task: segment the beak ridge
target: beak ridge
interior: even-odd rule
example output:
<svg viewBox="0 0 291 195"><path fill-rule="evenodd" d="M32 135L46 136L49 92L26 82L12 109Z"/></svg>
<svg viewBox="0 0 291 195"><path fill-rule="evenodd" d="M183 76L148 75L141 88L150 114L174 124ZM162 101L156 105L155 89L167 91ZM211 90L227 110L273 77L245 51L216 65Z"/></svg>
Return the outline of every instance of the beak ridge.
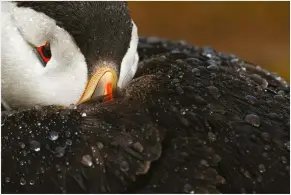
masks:
<svg viewBox="0 0 291 195"><path fill-rule="evenodd" d="M109 95L109 99L112 99L112 94L115 89L116 89L117 85L117 77L116 73L113 69L109 67L104 67L106 68L98 68L93 74L89 80L83 93L83 94L77 104L80 104L85 102L93 98L94 97L100 96Z"/></svg>

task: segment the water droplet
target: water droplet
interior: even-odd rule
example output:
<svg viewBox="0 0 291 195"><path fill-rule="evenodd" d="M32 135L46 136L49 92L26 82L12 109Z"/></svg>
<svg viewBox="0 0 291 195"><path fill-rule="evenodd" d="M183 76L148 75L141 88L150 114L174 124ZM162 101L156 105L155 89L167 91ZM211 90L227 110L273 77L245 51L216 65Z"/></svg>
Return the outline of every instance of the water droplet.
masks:
<svg viewBox="0 0 291 195"><path fill-rule="evenodd" d="M63 175L61 174L59 174L57 175L59 179L62 179L63 177Z"/></svg>
<svg viewBox="0 0 291 195"><path fill-rule="evenodd" d="M207 72L207 68L203 66L198 66L198 69L202 72Z"/></svg>
<svg viewBox="0 0 291 195"><path fill-rule="evenodd" d="M5 180L8 184L10 181L10 177L6 177Z"/></svg>
<svg viewBox="0 0 291 195"><path fill-rule="evenodd" d="M251 76L250 74L251 79L255 81L256 83L261 84L262 82L262 77L260 75L256 74L252 74Z"/></svg>
<svg viewBox="0 0 291 195"><path fill-rule="evenodd" d="M231 63L235 63L239 61L239 57L238 59L237 57L233 55L231 59L230 60Z"/></svg>
<svg viewBox="0 0 291 195"><path fill-rule="evenodd" d="M55 148L55 154L57 157L61 157L64 156L65 152L65 147L63 147L59 146Z"/></svg>
<svg viewBox="0 0 291 195"><path fill-rule="evenodd" d="M250 124L256 127L259 127L260 125L260 120L258 116L254 114L249 114L245 117L245 121Z"/></svg>
<svg viewBox="0 0 291 195"><path fill-rule="evenodd" d="M280 101L284 101L285 100L283 96L281 95L275 95L274 98L275 100Z"/></svg>
<svg viewBox="0 0 291 195"><path fill-rule="evenodd" d="M240 191L242 194L246 194L247 192L245 188L241 188Z"/></svg>
<svg viewBox="0 0 291 195"><path fill-rule="evenodd" d="M279 89L278 94L284 96L285 95L285 91L284 90L280 90Z"/></svg>
<svg viewBox="0 0 291 195"><path fill-rule="evenodd" d="M218 89L219 88L217 88L214 86L210 86L206 88L209 90L209 91L211 95L213 95L217 100L220 96L220 93Z"/></svg>
<svg viewBox="0 0 291 195"><path fill-rule="evenodd" d="M24 178L20 178L20 185L26 185L26 180Z"/></svg>
<svg viewBox="0 0 291 195"><path fill-rule="evenodd" d="M20 142L20 146L23 150L25 148L25 144L22 142Z"/></svg>
<svg viewBox="0 0 291 195"><path fill-rule="evenodd" d="M216 135L214 133L210 132L208 132L208 137L211 142L212 140L212 142L216 140Z"/></svg>
<svg viewBox="0 0 291 195"><path fill-rule="evenodd" d="M271 75L272 76L278 81L281 81L283 79L277 74L279 73L273 72L270 73Z"/></svg>
<svg viewBox="0 0 291 195"><path fill-rule="evenodd" d="M193 194L194 192L194 191L193 187L189 184L185 184L183 188L183 190L185 193L189 193Z"/></svg>
<svg viewBox="0 0 291 195"><path fill-rule="evenodd" d="M187 127L190 126L190 123L187 119L183 117L179 117L179 120L182 125ZM185 113L184 111L184 113L183 116Z"/></svg>
<svg viewBox="0 0 291 195"><path fill-rule="evenodd" d="M95 159L95 163L98 164L102 165L102 160L98 157L96 158Z"/></svg>
<svg viewBox="0 0 291 195"><path fill-rule="evenodd" d="M251 140L256 142L257 140L257 136L253 134L251 134L250 137Z"/></svg>
<svg viewBox="0 0 291 195"><path fill-rule="evenodd" d="M264 158L268 158L268 153L267 152L263 152L262 155Z"/></svg>
<svg viewBox="0 0 291 195"><path fill-rule="evenodd" d="M256 97L255 97L251 95L246 95L245 98L250 104L255 104L257 101Z"/></svg>
<svg viewBox="0 0 291 195"><path fill-rule="evenodd" d="M70 145L68 146L72 145L72 140L68 139L66 141L66 145Z"/></svg>
<svg viewBox="0 0 291 195"><path fill-rule="evenodd" d="M207 103L201 96L197 95L195 95L194 98L195 102L199 104L206 104Z"/></svg>
<svg viewBox="0 0 291 195"><path fill-rule="evenodd" d="M36 184L35 183L35 181L34 180L30 180L29 184L32 185Z"/></svg>
<svg viewBox="0 0 291 195"><path fill-rule="evenodd" d="M129 169L129 164L125 161L121 161L120 164L120 169L125 172L127 172Z"/></svg>
<svg viewBox="0 0 291 195"><path fill-rule="evenodd" d="M179 85L177 88L176 86L176 92L181 95L185 92L184 91Z"/></svg>
<svg viewBox="0 0 291 195"><path fill-rule="evenodd" d="M88 115L86 113L82 113L82 117L86 117Z"/></svg>
<svg viewBox="0 0 291 195"><path fill-rule="evenodd" d="M186 152L181 152L180 155L185 157L189 157L189 154Z"/></svg>
<svg viewBox="0 0 291 195"><path fill-rule="evenodd" d="M71 135L70 131L65 131L65 135L67 138L71 136Z"/></svg>
<svg viewBox="0 0 291 195"><path fill-rule="evenodd" d="M213 160L215 164L219 163L221 161L221 157L220 156L216 154L217 155L215 155Z"/></svg>
<svg viewBox="0 0 291 195"><path fill-rule="evenodd" d="M271 146L269 145L265 145L264 149L267 151L269 151L271 148Z"/></svg>
<svg viewBox="0 0 291 195"><path fill-rule="evenodd" d="M50 131L49 138L49 139L53 141L57 140L59 136L57 132L56 131L52 131L51 133Z"/></svg>
<svg viewBox="0 0 291 195"><path fill-rule="evenodd" d="M82 156L82 158L81 163L86 166L91 167L93 165L92 161L92 157L89 155L86 155Z"/></svg>
<svg viewBox="0 0 291 195"><path fill-rule="evenodd" d="M186 113L185 109L181 109L180 111L182 115L185 115Z"/></svg>
<svg viewBox="0 0 291 195"><path fill-rule="evenodd" d="M214 53L212 52L214 52L213 48L209 47L204 47L203 50L202 55L208 58L212 58L212 57Z"/></svg>
<svg viewBox="0 0 291 195"><path fill-rule="evenodd" d="M69 109L77 109L77 106L74 104L70 104L69 107ZM75 76L75 78L76 78L76 77Z"/></svg>
<svg viewBox="0 0 291 195"><path fill-rule="evenodd" d="M137 151L141 153L142 151L143 153L144 148L140 142L136 142L133 144L133 148Z"/></svg>
<svg viewBox="0 0 291 195"><path fill-rule="evenodd" d="M209 165L207 161L206 160L202 160L201 159L200 164L205 166L208 167Z"/></svg>
<svg viewBox="0 0 291 195"><path fill-rule="evenodd" d="M287 158L284 156L282 156L281 159L282 163L286 164L287 162Z"/></svg>
<svg viewBox="0 0 291 195"><path fill-rule="evenodd" d="M40 172L42 175L45 171L46 170L42 167L40 167Z"/></svg>
<svg viewBox="0 0 291 195"><path fill-rule="evenodd" d="M225 181L224 177L223 177L219 175L219 176L216 177L216 182L219 184L224 184L225 182Z"/></svg>
<svg viewBox="0 0 291 195"><path fill-rule="evenodd" d="M200 70L197 68L193 68L192 70L192 74L193 72L196 76L200 76Z"/></svg>
<svg viewBox="0 0 291 195"><path fill-rule="evenodd" d="M270 136L267 132L263 132L262 134L261 132L261 138L265 141L269 142L270 140Z"/></svg>
<svg viewBox="0 0 291 195"><path fill-rule="evenodd" d="M151 44L155 44L160 42L160 39L156 37L148 37L147 40L147 42Z"/></svg>
<svg viewBox="0 0 291 195"><path fill-rule="evenodd" d="M21 161L19 162L22 167L24 164L24 163L25 162Z"/></svg>
<svg viewBox="0 0 291 195"><path fill-rule="evenodd" d="M220 68L215 64L210 64L212 65L207 66L207 69L214 71L216 71Z"/></svg>
<svg viewBox="0 0 291 195"><path fill-rule="evenodd" d="M251 178L250 174L247 170L243 172L244 176L249 179Z"/></svg>
<svg viewBox="0 0 291 195"><path fill-rule="evenodd" d="M30 142L30 148L35 151L40 151L40 143L34 140L33 140L31 141Z"/></svg>
<svg viewBox="0 0 291 195"><path fill-rule="evenodd" d="M41 106L39 105L35 105L34 108L36 110L40 110L41 108Z"/></svg>
<svg viewBox="0 0 291 195"><path fill-rule="evenodd" d="M187 58L186 61L188 63L198 65L202 63L201 60L200 60L196 58Z"/></svg>
<svg viewBox="0 0 291 195"><path fill-rule="evenodd" d="M255 67L255 68L260 71L262 71L262 67L258 65Z"/></svg>
<svg viewBox="0 0 291 195"><path fill-rule="evenodd" d="M215 73L211 73L210 75L212 79L216 78L216 74Z"/></svg>
<svg viewBox="0 0 291 195"><path fill-rule="evenodd" d="M268 87L268 83L266 79L263 78L261 84L262 88L267 88Z"/></svg>
<svg viewBox="0 0 291 195"><path fill-rule="evenodd" d="M179 79L175 78L171 81L175 84L175 83L179 83L180 82Z"/></svg>
<svg viewBox="0 0 291 195"><path fill-rule="evenodd" d="M58 164L56 164L55 167L58 173L59 172L61 171L61 166Z"/></svg>
<svg viewBox="0 0 291 195"><path fill-rule="evenodd" d="M285 144L284 142L284 146L285 146L287 150L290 150L290 142L286 142Z"/></svg>
<svg viewBox="0 0 291 195"><path fill-rule="evenodd" d="M262 177L260 174L257 178L257 181L261 183L263 178Z"/></svg>
<svg viewBox="0 0 291 195"><path fill-rule="evenodd" d="M266 170L265 166L263 164L259 164L261 165L258 165L259 171L262 173L264 173Z"/></svg>
<svg viewBox="0 0 291 195"><path fill-rule="evenodd" d="M269 113L268 116L273 119L280 119L280 116L276 113Z"/></svg>
<svg viewBox="0 0 291 195"><path fill-rule="evenodd" d="M103 143L99 142L97 142L97 146L100 150L101 149L104 147Z"/></svg>

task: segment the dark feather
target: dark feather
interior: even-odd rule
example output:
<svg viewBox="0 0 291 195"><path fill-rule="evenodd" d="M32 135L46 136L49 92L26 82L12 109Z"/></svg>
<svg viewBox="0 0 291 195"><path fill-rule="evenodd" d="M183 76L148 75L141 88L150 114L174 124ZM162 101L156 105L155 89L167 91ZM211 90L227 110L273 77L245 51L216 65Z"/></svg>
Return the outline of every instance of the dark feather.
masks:
<svg viewBox="0 0 291 195"><path fill-rule="evenodd" d="M148 193L244 193L289 193L289 149L290 145L289 134L289 87L283 79L232 55L218 53L214 49L193 47L184 43L141 38L139 50L141 57L140 67L135 78L125 90L116 95L113 102L101 103L93 101L73 109L59 109L52 107L22 111L2 117L2 192L51 193L55 192L86 193L110 192L114 193L131 192ZM53 130L58 133L58 138L54 142L48 138ZM38 142L41 146L40 151L33 151ZM73 145L66 145L67 140L71 140ZM35 181L34 185L29 184L30 179ZM23 180L27 181L25 185L20 184ZM42 167L46 170L40 174Z"/></svg>

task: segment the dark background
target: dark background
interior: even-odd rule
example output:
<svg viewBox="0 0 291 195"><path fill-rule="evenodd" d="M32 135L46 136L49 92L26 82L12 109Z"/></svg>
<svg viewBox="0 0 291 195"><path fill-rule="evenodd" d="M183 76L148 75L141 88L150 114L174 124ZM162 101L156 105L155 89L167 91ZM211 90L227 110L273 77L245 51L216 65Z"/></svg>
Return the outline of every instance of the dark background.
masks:
<svg viewBox="0 0 291 195"><path fill-rule="evenodd" d="M129 6L134 20L138 27L139 35L164 37L174 40L185 40L190 43L201 46L210 45L219 51L230 52L244 59L262 66L273 72L277 72L289 82L290 56L290 43L289 39L290 31L290 9L289 2L129 2Z"/></svg>

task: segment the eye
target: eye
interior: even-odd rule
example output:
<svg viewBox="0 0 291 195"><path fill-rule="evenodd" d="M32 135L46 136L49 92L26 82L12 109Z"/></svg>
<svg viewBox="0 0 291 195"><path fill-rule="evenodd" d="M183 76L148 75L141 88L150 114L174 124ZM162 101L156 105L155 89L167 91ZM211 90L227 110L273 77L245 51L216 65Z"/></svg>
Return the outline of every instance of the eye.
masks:
<svg viewBox="0 0 291 195"><path fill-rule="evenodd" d="M50 45L51 44L47 43L45 45L38 47L36 47L36 48L38 55L38 56L42 62L45 67L46 65L51 58L51 54Z"/></svg>

